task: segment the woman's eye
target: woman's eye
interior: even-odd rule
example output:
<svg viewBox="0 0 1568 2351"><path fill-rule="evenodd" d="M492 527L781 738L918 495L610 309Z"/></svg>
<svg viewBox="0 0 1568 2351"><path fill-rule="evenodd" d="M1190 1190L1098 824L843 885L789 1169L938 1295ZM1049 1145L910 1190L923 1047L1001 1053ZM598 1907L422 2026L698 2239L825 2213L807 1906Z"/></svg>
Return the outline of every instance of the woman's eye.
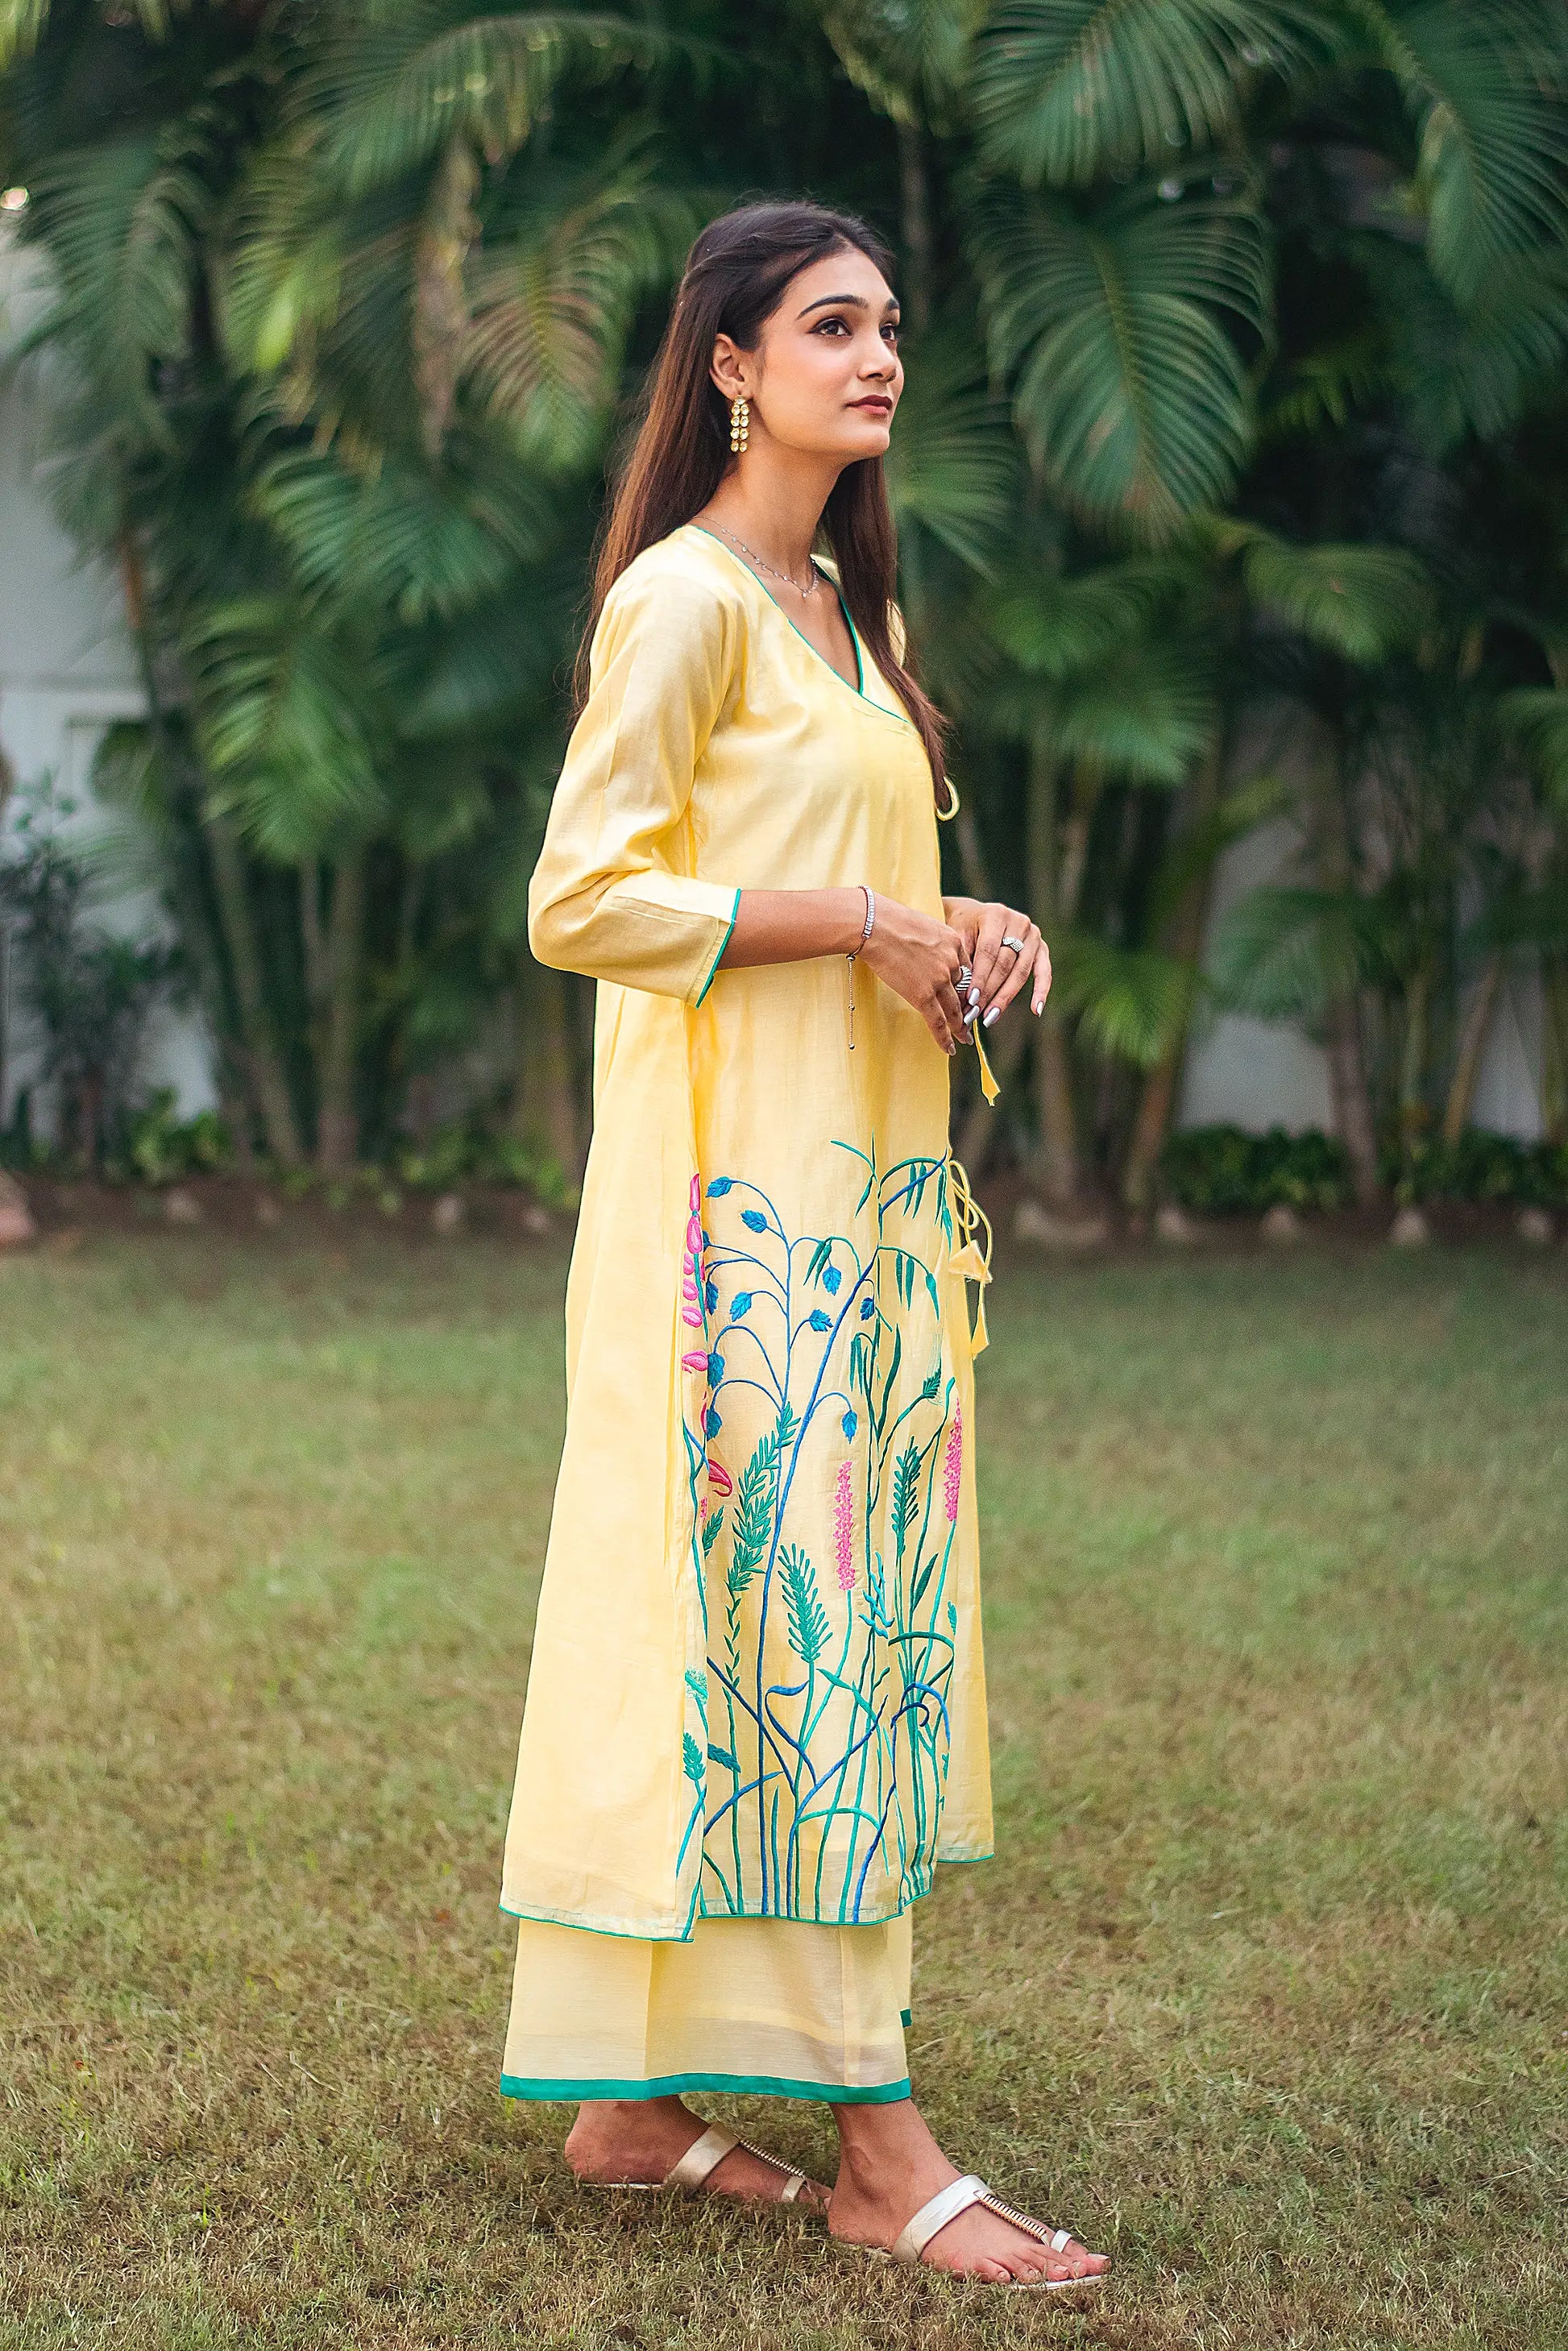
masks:
<svg viewBox="0 0 1568 2351"><path fill-rule="evenodd" d="M819 322L815 331L824 333L834 331L849 332L846 321L841 318L830 317Z"/></svg>

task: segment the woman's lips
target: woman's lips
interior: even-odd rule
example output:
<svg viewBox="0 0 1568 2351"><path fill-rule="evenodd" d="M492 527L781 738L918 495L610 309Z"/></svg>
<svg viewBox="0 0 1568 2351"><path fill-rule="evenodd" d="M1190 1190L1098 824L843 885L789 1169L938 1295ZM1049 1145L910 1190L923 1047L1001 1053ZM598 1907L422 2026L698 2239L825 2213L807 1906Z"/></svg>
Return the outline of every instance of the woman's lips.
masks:
<svg viewBox="0 0 1568 2351"><path fill-rule="evenodd" d="M851 407L873 411L879 413L891 413L893 405L891 399L883 395L870 395L851 403Z"/></svg>

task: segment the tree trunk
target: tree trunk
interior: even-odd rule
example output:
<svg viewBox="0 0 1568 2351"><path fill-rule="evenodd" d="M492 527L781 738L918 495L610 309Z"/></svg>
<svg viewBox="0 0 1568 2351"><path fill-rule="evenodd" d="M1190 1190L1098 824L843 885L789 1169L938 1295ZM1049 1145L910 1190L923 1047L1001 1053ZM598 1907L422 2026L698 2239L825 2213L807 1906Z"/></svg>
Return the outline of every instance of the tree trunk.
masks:
<svg viewBox="0 0 1568 2351"><path fill-rule="evenodd" d="M295 1168L304 1165L305 1155L285 1071L272 1026L241 850L226 818L209 813L204 823L240 1018L245 1058L259 1111L267 1152L281 1166Z"/></svg>
<svg viewBox="0 0 1568 2351"><path fill-rule="evenodd" d="M1358 987L1354 977L1334 991L1328 1007L1326 1048L1336 1130L1350 1159L1354 1196L1363 1208L1375 1205L1382 1196L1375 1123L1366 1071ZM1336 730L1333 756L1323 761L1320 773L1315 813L1319 870L1323 886L1335 893L1352 889L1354 880L1343 767L1343 745Z"/></svg>
<svg viewBox="0 0 1568 2351"><path fill-rule="evenodd" d="M1503 957L1494 953L1486 961L1464 1019L1453 1077L1448 1092L1441 1131L1444 1143L1451 1146L1458 1144L1470 1120L1476 1087L1503 976Z"/></svg>
<svg viewBox="0 0 1568 2351"><path fill-rule="evenodd" d="M1077 810L1065 828L1059 826L1056 803L1058 769L1050 755L1037 746L1030 756L1028 806L1028 866L1031 907L1049 942L1052 926L1059 932L1071 926L1082 874L1088 820ZM1035 1174L1040 1188L1053 1207L1071 1207L1081 1189L1080 1146L1069 1038L1062 1019L1049 998L1037 1025L1035 1069L1039 1139Z"/></svg>
<svg viewBox="0 0 1568 2351"><path fill-rule="evenodd" d="M126 522L119 539L121 580L130 632L137 656L150 726L171 800L193 813L206 841L218 909L217 938L197 890L188 891L183 930L196 962L200 992L204 996L217 1063L217 1089L238 1165L246 1174L254 1167L252 1117L258 1114L269 1152L284 1165L298 1165L303 1157L287 1084L272 1038L240 851L221 820L203 820L200 778L175 737L161 692L155 661L144 571L134 533ZM220 955L226 947L242 1033L232 1043ZM0 768L0 809L5 803L5 776Z"/></svg>
<svg viewBox="0 0 1568 2351"><path fill-rule="evenodd" d="M1130 1140L1123 1189L1125 1205L1135 1213L1146 1212L1153 1201L1156 1173L1172 1120L1186 1052L1191 1010L1218 857L1210 857L1189 880L1176 910L1166 945L1170 955L1192 967L1193 985L1177 1030L1162 1060L1147 1073L1141 1092ZM1225 733L1218 733L1194 776L1187 820L1189 831L1207 823L1218 804L1228 747Z"/></svg>
<svg viewBox="0 0 1568 2351"><path fill-rule="evenodd" d="M514 1131L531 1151L553 1158L570 1182L580 1180L585 1148L575 1078L566 975L531 960L524 967L518 1089L512 1122Z"/></svg>
<svg viewBox="0 0 1568 2351"><path fill-rule="evenodd" d="M1558 1147L1568 1142L1568 959L1559 956L1542 957L1541 973L1542 1021L1542 1116L1545 1139Z"/></svg>
<svg viewBox="0 0 1568 2351"><path fill-rule="evenodd" d="M359 1143L356 1084L368 873L368 858L361 849L336 869L324 950L324 1029L319 1061L317 1140L317 1165L323 1174L340 1176L353 1169Z"/></svg>
<svg viewBox="0 0 1568 2351"><path fill-rule="evenodd" d="M1339 992L1330 1006L1326 1047L1336 1132L1350 1158L1355 1199L1362 1207L1375 1206L1382 1196L1377 1145L1365 1068L1358 1005L1353 990Z"/></svg>

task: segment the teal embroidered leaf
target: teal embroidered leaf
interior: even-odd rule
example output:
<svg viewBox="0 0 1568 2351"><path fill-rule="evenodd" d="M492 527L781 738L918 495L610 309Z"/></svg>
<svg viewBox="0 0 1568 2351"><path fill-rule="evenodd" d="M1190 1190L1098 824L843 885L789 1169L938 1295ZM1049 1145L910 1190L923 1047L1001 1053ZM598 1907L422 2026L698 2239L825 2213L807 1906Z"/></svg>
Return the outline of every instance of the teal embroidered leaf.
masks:
<svg viewBox="0 0 1568 2351"><path fill-rule="evenodd" d="M957 1610L955 1603L950 1600L947 1604L946 1611L946 1615L949 1630L956 1633L957 1625Z"/></svg>
<svg viewBox="0 0 1568 2351"><path fill-rule="evenodd" d="M710 1743L708 1750L709 1760L732 1772L737 1772L739 1768L736 1757L727 1750Z"/></svg>
<svg viewBox="0 0 1568 2351"><path fill-rule="evenodd" d="M819 1280L829 1264L833 1242L831 1237L818 1242L814 1248L808 1266L806 1279L811 1281Z"/></svg>
<svg viewBox="0 0 1568 2351"><path fill-rule="evenodd" d="M683 1740L683 1761L685 1776L695 1785L702 1786L705 1776L704 1760L701 1749L690 1733L685 1733Z"/></svg>
<svg viewBox="0 0 1568 2351"><path fill-rule="evenodd" d="M921 1457L919 1449L912 1440L904 1445L895 1463L893 1485L892 1512L897 1559L902 1563L908 1532L918 1510L918 1479Z"/></svg>
<svg viewBox="0 0 1568 2351"><path fill-rule="evenodd" d="M911 1614L916 1609L927 1588L937 1563L935 1553L919 1569L914 1582L911 1596Z"/></svg>
<svg viewBox="0 0 1568 2351"><path fill-rule="evenodd" d="M939 1359L921 1389L921 1401L928 1401L934 1399L941 1388L943 1374Z"/></svg>
<svg viewBox="0 0 1568 2351"><path fill-rule="evenodd" d="M769 1542L779 1463L779 1440L777 1432L764 1433L740 1479L736 1512L733 1549L727 1586L732 1596L744 1593L761 1565Z"/></svg>
<svg viewBox="0 0 1568 2351"><path fill-rule="evenodd" d="M725 1512L722 1505L711 1512L703 1524L701 1534L702 1549L705 1558L710 1553L723 1527Z"/></svg>
<svg viewBox="0 0 1568 2351"><path fill-rule="evenodd" d="M830 1637L831 1625L819 1593L810 1557L800 1546L787 1544L780 1554L780 1577L784 1593L790 1646L807 1665L815 1665Z"/></svg>

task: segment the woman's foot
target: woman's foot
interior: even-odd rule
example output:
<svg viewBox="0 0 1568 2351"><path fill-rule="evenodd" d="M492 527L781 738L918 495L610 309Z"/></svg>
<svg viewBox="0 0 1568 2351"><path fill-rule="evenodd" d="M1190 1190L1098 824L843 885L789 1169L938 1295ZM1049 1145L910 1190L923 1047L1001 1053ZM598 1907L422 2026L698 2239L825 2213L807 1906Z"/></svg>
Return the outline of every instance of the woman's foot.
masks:
<svg viewBox="0 0 1568 2351"><path fill-rule="evenodd" d="M637 2101L593 2102L581 2105L565 2145L566 2158L579 2179L597 2184L659 2184L708 2127L675 2096ZM792 2175L785 2167L738 2145L726 2154L703 2182L703 2189L753 2201L779 2202ZM821 2183L809 2180L793 2201L819 2211L827 2210L829 2192Z"/></svg>
<svg viewBox="0 0 1568 2351"><path fill-rule="evenodd" d="M932 2197L960 2176L940 2149L912 2100L883 2105L843 2104L833 2108L841 2137L841 2167L827 2210L831 2233L844 2241L890 2250L908 2221ZM957 2275L997 2282L1071 2281L1099 2276L1109 2265L1108 2257L1092 2252L1073 2238L1060 2252L986 2207L975 2204L958 2214L930 2240L921 2258L928 2264Z"/></svg>

